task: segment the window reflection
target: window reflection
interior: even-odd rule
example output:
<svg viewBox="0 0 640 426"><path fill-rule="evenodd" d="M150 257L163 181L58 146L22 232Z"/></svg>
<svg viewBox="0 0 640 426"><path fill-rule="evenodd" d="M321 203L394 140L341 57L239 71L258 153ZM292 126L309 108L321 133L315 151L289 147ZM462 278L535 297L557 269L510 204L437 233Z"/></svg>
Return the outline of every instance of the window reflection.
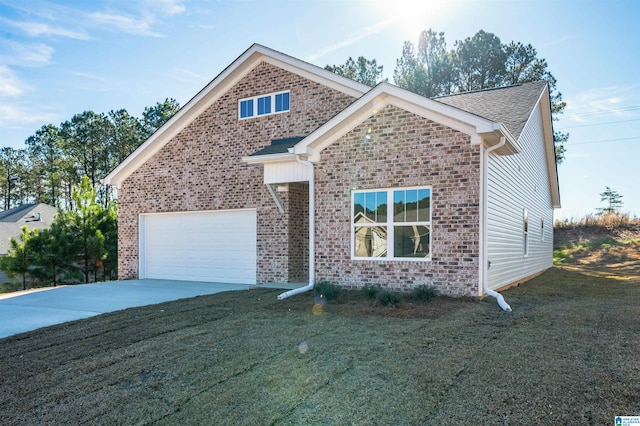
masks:
<svg viewBox="0 0 640 426"><path fill-rule="evenodd" d="M428 257L430 252L429 239L430 229L426 226L411 225L413 226L394 226L394 257Z"/></svg>

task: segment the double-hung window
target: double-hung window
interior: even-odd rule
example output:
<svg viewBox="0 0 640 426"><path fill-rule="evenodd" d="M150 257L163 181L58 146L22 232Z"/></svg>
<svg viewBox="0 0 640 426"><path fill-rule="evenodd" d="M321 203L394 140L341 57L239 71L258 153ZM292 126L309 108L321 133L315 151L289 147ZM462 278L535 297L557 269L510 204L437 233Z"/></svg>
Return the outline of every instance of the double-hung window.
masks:
<svg viewBox="0 0 640 426"><path fill-rule="evenodd" d="M352 195L352 257L356 259L367 259L428 260L431 256L431 190L426 186L416 188L409 188L378 190L354 191Z"/></svg>
<svg viewBox="0 0 640 426"><path fill-rule="evenodd" d="M290 92L288 91L262 95L238 100L238 109L239 119L246 119L254 117L263 116L287 112L290 110Z"/></svg>

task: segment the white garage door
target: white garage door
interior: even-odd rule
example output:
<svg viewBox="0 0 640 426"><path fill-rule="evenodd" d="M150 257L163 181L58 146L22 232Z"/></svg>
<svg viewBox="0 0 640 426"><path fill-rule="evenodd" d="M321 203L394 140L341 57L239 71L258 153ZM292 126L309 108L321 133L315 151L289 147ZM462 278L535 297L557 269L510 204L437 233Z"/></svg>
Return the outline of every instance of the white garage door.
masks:
<svg viewBox="0 0 640 426"><path fill-rule="evenodd" d="M252 284L256 284L256 213L253 209L236 211L154 214L140 215L140 278L146 278Z"/></svg>

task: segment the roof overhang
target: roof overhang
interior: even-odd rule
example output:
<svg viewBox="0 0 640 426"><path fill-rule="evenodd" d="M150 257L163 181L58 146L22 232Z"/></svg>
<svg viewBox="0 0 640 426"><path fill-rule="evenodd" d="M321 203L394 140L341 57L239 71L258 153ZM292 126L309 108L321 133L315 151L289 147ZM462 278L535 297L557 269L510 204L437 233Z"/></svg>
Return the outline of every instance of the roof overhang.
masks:
<svg viewBox="0 0 640 426"><path fill-rule="evenodd" d="M421 96L387 83L381 83L360 98L293 147L293 153L299 156L305 155L309 157L310 161L319 161L320 152L370 117L390 104L399 108L434 121L470 136L471 143L478 145L482 143L491 146L499 143L502 136L506 139L505 146L495 152L503 155L512 154L519 151L516 141L503 125L456 108Z"/></svg>
<svg viewBox="0 0 640 426"><path fill-rule="evenodd" d="M189 101L169 120L152 135L139 147L103 179L104 184L120 187L123 181L154 155L174 137L222 96L231 88L262 62L265 62L308 79L324 85L356 98L368 91L370 87L321 68L258 44L254 44L216 77L204 88Z"/></svg>
<svg viewBox="0 0 640 426"><path fill-rule="evenodd" d="M296 162L296 155L290 152L288 153L272 154L266 155L248 156L242 157L242 161L248 164L268 164L273 163L292 162Z"/></svg>
<svg viewBox="0 0 640 426"><path fill-rule="evenodd" d="M553 121L551 113L551 105L549 85L547 84L539 96L537 104L540 108L534 108L532 112L532 116L529 117L528 121L532 119L534 114L538 113L541 114L543 139L546 164L548 173L552 206L554 208L560 208L561 206L558 175L557 170L557 165L555 151L555 145L553 133Z"/></svg>

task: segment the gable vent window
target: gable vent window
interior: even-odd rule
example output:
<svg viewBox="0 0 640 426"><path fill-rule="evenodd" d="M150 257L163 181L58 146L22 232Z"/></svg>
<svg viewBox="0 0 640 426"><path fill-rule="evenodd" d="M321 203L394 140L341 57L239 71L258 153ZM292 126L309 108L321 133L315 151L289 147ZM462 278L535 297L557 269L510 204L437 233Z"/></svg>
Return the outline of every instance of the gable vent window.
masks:
<svg viewBox="0 0 640 426"><path fill-rule="evenodd" d="M239 100L238 107L239 119L245 119L287 112L290 110L290 94L289 90L284 92L278 92Z"/></svg>

